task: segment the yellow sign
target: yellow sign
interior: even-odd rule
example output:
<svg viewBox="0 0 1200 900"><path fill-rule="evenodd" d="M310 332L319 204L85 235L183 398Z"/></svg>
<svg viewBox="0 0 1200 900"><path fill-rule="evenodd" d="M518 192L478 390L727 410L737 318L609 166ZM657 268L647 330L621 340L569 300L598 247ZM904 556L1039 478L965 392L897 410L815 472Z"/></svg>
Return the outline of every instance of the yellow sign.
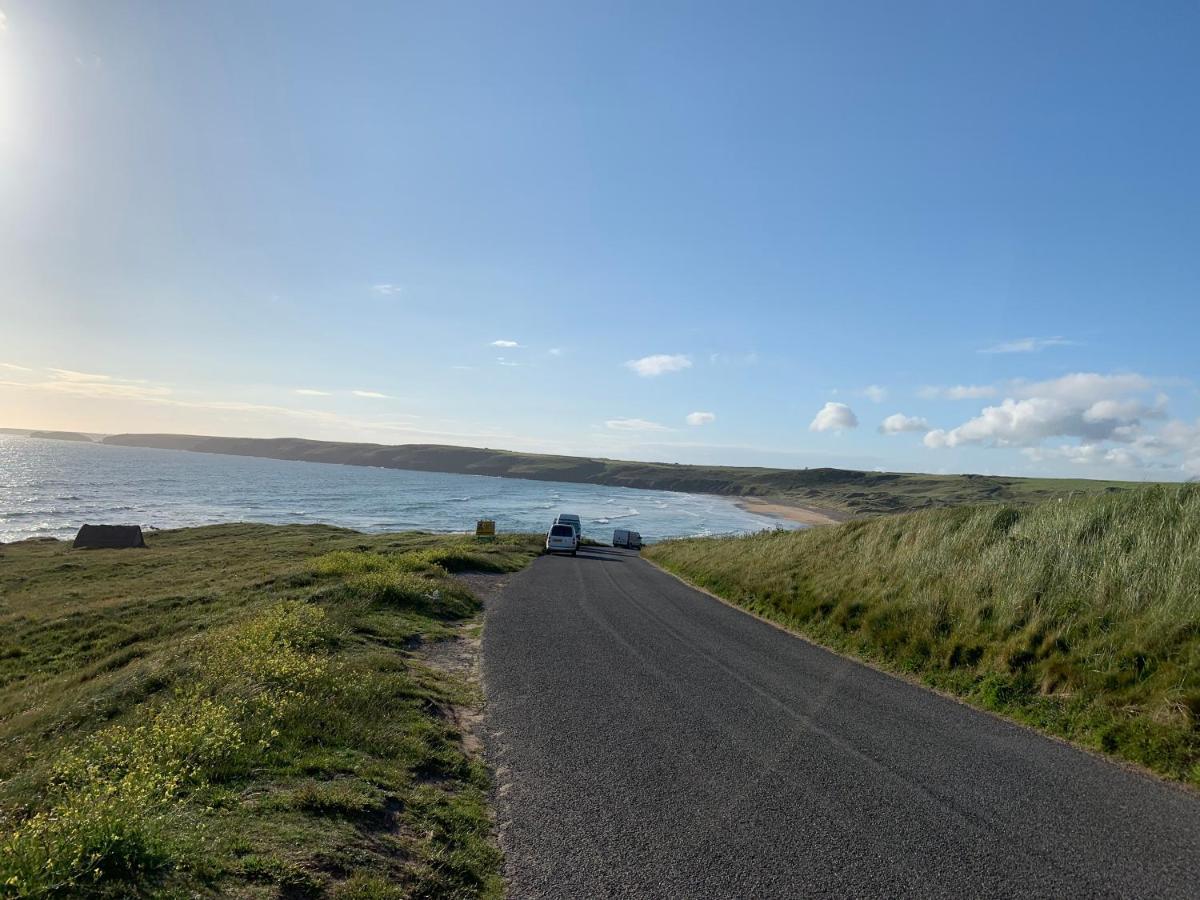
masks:
<svg viewBox="0 0 1200 900"><path fill-rule="evenodd" d="M476 536L495 536L495 524L494 520L478 520L476 528Z"/></svg>

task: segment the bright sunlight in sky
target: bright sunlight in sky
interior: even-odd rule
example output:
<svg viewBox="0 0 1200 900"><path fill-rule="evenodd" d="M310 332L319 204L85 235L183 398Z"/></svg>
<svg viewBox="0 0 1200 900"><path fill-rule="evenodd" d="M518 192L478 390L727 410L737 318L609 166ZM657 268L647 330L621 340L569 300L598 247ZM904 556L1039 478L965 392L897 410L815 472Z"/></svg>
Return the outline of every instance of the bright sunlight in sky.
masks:
<svg viewBox="0 0 1200 900"><path fill-rule="evenodd" d="M675 461L1159 479L1200 477L1200 407L1196 346L1200 328L1200 8L1194 2L928 3L298 3L0 0L0 426L446 443Z"/></svg>

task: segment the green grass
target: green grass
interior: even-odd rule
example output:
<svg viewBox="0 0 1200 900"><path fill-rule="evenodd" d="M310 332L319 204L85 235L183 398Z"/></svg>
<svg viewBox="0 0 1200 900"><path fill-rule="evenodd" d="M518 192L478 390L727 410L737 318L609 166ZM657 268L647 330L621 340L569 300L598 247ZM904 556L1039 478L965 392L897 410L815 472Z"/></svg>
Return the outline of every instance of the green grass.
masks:
<svg viewBox="0 0 1200 900"><path fill-rule="evenodd" d="M933 686L1052 733L1148 767L1171 778L1200 786L1200 486L1185 485L1096 497L1079 497L1022 508L1002 505L925 511L797 532L772 532L746 537L670 541L647 548L645 555L665 568L718 595L826 645L918 677Z"/></svg>
<svg viewBox="0 0 1200 900"><path fill-rule="evenodd" d="M487 774L480 761L467 753L447 711L475 700L477 687L420 662L413 649L471 628L478 601L448 574L453 571L514 571L539 553L538 538L506 536L488 544L431 535L366 535L334 528L232 525L154 533L148 550L72 552L65 543L35 541L0 548L0 895L166 896L459 897L500 894L499 863L486 804Z"/></svg>

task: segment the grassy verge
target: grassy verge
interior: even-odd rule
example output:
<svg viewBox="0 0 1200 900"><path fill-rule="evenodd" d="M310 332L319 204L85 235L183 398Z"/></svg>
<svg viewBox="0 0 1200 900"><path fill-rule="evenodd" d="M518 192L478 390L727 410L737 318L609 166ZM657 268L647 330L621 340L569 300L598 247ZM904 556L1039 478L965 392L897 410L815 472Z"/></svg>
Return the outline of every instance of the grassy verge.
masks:
<svg viewBox="0 0 1200 900"><path fill-rule="evenodd" d="M664 542L646 549L646 556L689 581L833 648L863 657L1031 725L1200 787L1200 486L1158 487L1125 494L1054 501L1026 508L991 506L925 511L800 532Z"/></svg>
<svg viewBox="0 0 1200 900"><path fill-rule="evenodd" d="M473 698L474 686L416 661L413 647L453 635L479 610L477 600L448 573L461 570L510 571L521 567L540 550L536 538L503 538L487 545L428 535L365 535L333 528L235 525L155 533L150 550L72 552L61 542L30 542L0 547L0 892L7 896L94 895L386 897L495 895L500 892L498 852L491 840L484 767L467 753L446 711Z"/></svg>

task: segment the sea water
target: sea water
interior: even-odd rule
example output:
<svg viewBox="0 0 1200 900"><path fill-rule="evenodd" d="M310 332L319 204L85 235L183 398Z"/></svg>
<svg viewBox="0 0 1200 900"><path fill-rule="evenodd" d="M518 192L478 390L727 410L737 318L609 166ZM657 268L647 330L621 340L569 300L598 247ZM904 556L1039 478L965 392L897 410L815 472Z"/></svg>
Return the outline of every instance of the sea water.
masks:
<svg viewBox="0 0 1200 900"><path fill-rule="evenodd" d="M495 519L498 531L545 532L558 512L574 512L582 517L585 536L608 542L615 528L638 530L647 542L672 537L750 532L775 527L795 528L794 523L746 512L727 499L707 495L554 482L278 460L18 437L0 435L0 543L35 537L72 538L81 523L134 524L160 529L229 522L324 523L370 532L409 530L456 532L473 530L477 518Z"/></svg>

